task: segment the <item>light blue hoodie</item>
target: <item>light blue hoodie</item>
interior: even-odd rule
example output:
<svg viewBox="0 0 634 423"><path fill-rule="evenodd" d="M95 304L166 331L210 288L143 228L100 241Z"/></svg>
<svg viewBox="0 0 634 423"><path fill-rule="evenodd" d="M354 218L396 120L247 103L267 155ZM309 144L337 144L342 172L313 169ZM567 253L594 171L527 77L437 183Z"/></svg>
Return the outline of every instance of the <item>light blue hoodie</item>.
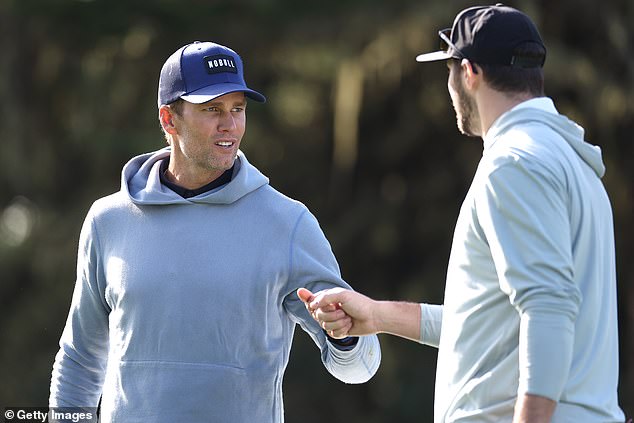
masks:
<svg viewBox="0 0 634 423"><path fill-rule="evenodd" d="M77 279L69 316L61 340L52 375L50 399L51 407L95 407L102 395L102 422L201 422L283 422L282 379L287 365L296 322L310 335L319 348L326 370L346 383L364 383L376 372L380 361L380 348L376 336L361 337L355 348L345 352L333 347L294 292L301 286L316 291L337 286L349 287L341 278L338 265L317 221L304 205L286 197L269 186L268 180L239 153L231 183L186 200L161 184L159 174L160 163L170 155L168 148L132 159L123 169L121 191L93 203L82 228L78 256Z"/></svg>
<svg viewBox="0 0 634 423"><path fill-rule="evenodd" d="M552 423L582 422L587 423L623 422L625 418L618 404L617 391L619 367L614 233L611 206L601 180L605 171L599 147L585 142L583 128L558 113L549 98L537 98L522 103L498 118L484 137L484 152L457 221L449 263L443 308L423 304L422 342L439 347L436 383L435 422L511 422L517 395L534 394L558 401Z"/></svg>

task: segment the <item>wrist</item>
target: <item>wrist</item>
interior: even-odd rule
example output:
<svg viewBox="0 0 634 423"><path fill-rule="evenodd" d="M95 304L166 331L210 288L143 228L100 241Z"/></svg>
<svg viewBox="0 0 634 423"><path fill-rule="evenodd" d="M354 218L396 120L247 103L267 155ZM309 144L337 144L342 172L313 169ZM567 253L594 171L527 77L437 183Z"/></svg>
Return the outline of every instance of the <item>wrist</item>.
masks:
<svg viewBox="0 0 634 423"><path fill-rule="evenodd" d="M415 303L392 301L378 301L373 306L373 324L376 333L386 333L413 340L418 342L420 337L420 305Z"/></svg>
<svg viewBox="0 0 634 423"><path fill-rule="evenodd" d="M529 394L520 394L516 402L513 423L542 422L546 423L550 422L556 406L556 401L541 396Z"/></svg>
<svg viewBox="0 0 634 423"><path fill-rule="evenodd" d="M371 321L370 325L375 333L391 333L391 316L394 311L392 308L392 302L388 301L375 301L371 306L372 313Z"/></svg>
<svg viewBox="0 0 634 423"><path fill-rule="evenodd" d="M324 329L324 332L326 336L328 341L338 349L344 351L348 351L353 349L357 344L360 338L356 336L348 336L344 338L340 339L335 338L331 337Z"/></svg>

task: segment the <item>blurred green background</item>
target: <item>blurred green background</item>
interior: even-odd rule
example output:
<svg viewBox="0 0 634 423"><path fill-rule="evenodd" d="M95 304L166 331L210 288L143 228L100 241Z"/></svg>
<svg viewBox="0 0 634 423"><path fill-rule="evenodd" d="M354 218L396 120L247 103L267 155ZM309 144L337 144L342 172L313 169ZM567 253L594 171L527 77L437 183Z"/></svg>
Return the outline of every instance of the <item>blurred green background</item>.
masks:
<svg viewBox="0 0 634 423"><path fill-rule="evenodd" d="M0 321L0 406L46 406L51 366L68 309L74 282L77 240L84 216L94 199L118 190L121 166L132 156L164 146L157 119L156 90L159 68L170 53L191 40L211 40L231 46L243 56L248 84L268 96L266 105L250 104L243 150L280 191L304 202L318 216L339 260L344 277L357 289L373 297L441 303L450 243L456 216L482 150L482 141L459 135L446 88L445 64L416 64L415 54L437 47L437 30L451 25L455 13L474 2L418 0L325 0L320 2L259 0L160 0L154 1L0 0L0 301L3 309ZM588 141L601 146L608 169L604 181L613 203L617 241L621 346L620 402L630 416L634 413L634 247L633 237L634 183L634 2L630 0L519 0L506 3L531 14L547 43L546 90L561 111L585 127ZM300 329L285 378L285 413L288 422L431 422L436 350L382 334L383 361L377 376L363 386L347 386L330 377L320 364L318 350Z"/></svg>

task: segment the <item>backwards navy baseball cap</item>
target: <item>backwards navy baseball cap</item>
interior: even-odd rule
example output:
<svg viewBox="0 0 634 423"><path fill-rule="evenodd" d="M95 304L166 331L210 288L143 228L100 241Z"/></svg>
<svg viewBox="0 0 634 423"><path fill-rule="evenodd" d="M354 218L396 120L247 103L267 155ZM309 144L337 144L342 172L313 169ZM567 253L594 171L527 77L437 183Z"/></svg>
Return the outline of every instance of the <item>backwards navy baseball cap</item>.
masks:
<svg viewBox="0 0 634 423"><path fill-rule="evenodd" d="M180 48L167 59L161 70L158 91L158 107L172 103L180 98L191 103L201 104L223 95L234 92L244 92L247 97L259 102L265 102L266 98L262 94L247 87L243 74L243 64L239 55L229 48L212 42L201 42L197 41Z"/></svg>
<svg viewBox="0 0 634 423"><path fill-rule="evenodd" d="M419 62L425 62L451 59L467 59L475 63L495 65L504 65L523 68L529 68L542 67L545 61L546 49L536 26L528 16L518 10L498 3L493 6L478 6L465 9L456 16L452 28L439 31L439 36L441 40L441 50L434 52L420 55L415 58ZM534 43L542 48L544 54L530 55L523 54L518 49L528 43Z"/></svg>

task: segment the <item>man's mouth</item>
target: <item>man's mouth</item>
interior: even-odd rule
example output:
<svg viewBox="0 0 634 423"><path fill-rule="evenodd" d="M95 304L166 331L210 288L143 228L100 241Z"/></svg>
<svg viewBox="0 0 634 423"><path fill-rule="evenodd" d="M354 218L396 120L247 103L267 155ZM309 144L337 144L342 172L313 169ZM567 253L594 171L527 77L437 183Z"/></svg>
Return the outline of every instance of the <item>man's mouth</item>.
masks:
<svg viewBox="0 0 634 423"><path fill-rule="evenodd" d="M215 145L226 148L229 148L233 146L235 142L231 141L219 141L215 143Z"/></svg>

